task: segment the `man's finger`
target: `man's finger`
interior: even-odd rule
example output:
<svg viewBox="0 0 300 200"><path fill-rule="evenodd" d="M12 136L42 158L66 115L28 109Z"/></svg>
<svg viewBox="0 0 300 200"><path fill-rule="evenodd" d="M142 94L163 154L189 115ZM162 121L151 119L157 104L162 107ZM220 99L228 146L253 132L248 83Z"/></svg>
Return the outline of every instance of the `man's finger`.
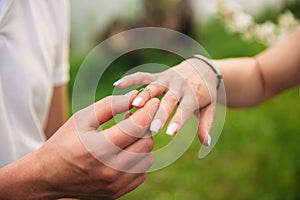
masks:
<svg viewBox="0 0 300 200"><path fill-rule="evenodd" d="M140 109L133 114L127 119L104 131L103 132L110 142L115 145L123 149L128 146L135 142L138 138L142 138L148 130L151 122L158 108L159 104L159 100L155 98L147 102L144 107Z"/></svg>
<svg viewBox="0 0 300 200"><path fill-rule="evenodd" d="M112 127L103 131L99 132L95 130L91 130L83 133L79 135L82 142L88 151L97 159L101 162L113 168L118 169L121 167L124 169L122 162L118 157L118 153L122 152L127 147L131 145L141 138L145 136L150 137L146 134L155 113L159 105L159 99L152 99L142 108L137 111L128 118L124 120ZM138 151L141 151L142 146ZM140 156L143 158L145 155ZM125 169L129 168L125 166ZM146 149L148 147L143 147Z"/></svg>
<svg viewBox="0 0 300 200"><path fill-rule="evenodd" d="M96 130L99 126L100 125L111 119L114 115L127 111L132 107L131 105L132 101L135 97L137 95L138 91L134 90L124 95L113 96L109 96L101 100L86 108L81 110L77 113L74 115L75 121L76 119L77 128L80 130L90 129L92 128Z"/></svg>
<svg viewBox="0 0 300 200"><path fill-rule="evenodd" d="M137 94L138 92L135 90L124 95L112 96L109 97L99 101L94 104L94 108L96 117L97 117L97 121L101 124L107 121L113 117L114 115L127 111L131 109L131 103Z"/></svg>
<svg viewBox="0 0 300 200"><path fill-rule="evenodd" d="M150 152L153 149L154 143L150 133L148 138L142 138L138 140L129 146L125 149L119 152L117 156L116 157L116 161L118 162L118 166L122 166L122 171L127 171L138 163L142 160L143 160L147 157L152 156ZM142 171L135 171L135 173L140 172ZM149 167L152 165L147 164ZM146 163L145 162L145 167L146 165ZM145 168L142 169L145 170Z"/></svg>

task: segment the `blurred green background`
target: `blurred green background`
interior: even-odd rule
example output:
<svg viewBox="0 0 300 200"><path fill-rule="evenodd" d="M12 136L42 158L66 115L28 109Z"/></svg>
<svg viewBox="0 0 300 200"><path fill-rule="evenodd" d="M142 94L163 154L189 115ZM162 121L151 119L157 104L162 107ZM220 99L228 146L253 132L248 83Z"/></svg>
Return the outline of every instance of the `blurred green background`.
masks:
<svg viewBox="0 0 300 200"><path fill-rule="evenodd" d="M158 171L149 173L145 182L137 189L120 199L186 199L194 200L203 199L259 199L263 200L276 199L300 199L300 116L300 91L298 86L257 107L240 110L228 109L224 128L219 140L211 153L203 159L198 159L198 153L201 145L197 138L181 158L171 165ZM252 56L267 48L263 45L255 42L247 42L242 40L239 35L228 33L219 19L213 17L204 23L200 23L196 20L192 21L187 33L197 40L208 52L212 58L220 58L246 56ZM106 71L101 80L101 90L97 90L96 100L111 94L113 89L112 83L133 67L140 64L152 62L162 63L171 66L179 62L179 58L168 53L150 49L128 54L115 61ZM121 22L111 24L96 37L91 39L95 45L109 36L132 27L138 27L147 25L142 22L132 25L132 21ZM71 76L69 92L72 98L72 90L77 71L87 53L79 53L73 46L70 57L71 67L70 72ZM257 17L257 21L274 20L277 14L286 8L273 12L267 10ZM155 142L158 147L170 139L162 133L155 136ZM287 5L295 15L299 15L299 2ZM147 16L149 21L151 22L151 16ZM190 131L195 132L192 128Z"/></svg>

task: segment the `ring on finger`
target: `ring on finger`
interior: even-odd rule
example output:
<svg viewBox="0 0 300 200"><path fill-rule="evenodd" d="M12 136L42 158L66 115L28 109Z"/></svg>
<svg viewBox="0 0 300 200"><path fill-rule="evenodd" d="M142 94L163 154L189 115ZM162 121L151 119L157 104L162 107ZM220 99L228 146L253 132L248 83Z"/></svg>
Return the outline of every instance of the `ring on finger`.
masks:
<svg viewBox="0 0 300 200"><path fill-rule="evenodd" d="M150 87L147 86L147 87L140 89L139 92L145 91L145 93L146 91L149 96L151 100L153 98L151 92Z"/></svg>

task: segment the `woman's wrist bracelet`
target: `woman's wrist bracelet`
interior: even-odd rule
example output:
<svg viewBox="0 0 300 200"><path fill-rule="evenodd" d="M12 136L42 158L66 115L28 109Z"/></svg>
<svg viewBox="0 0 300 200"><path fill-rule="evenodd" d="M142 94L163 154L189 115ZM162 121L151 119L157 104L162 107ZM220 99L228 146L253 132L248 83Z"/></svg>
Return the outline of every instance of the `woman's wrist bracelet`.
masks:
<svg viewBox="0 0 300 200"><path fill-rule="evenodd" d="M217 88L218 90L221 85L223 77L222 76L217 70L207 59L207 58L204 57L199 55L194 55L188 58L189 59L194 58L200 60L208 65L212 70L215 74L216 77L218 81L217 86Z"/></svg>

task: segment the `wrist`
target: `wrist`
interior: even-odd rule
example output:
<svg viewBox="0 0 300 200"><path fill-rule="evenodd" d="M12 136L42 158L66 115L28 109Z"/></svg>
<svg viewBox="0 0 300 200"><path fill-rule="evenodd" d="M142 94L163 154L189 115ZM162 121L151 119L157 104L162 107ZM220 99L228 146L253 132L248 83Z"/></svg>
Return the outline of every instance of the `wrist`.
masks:
<svg viewBox="0 0 300 200"><path fill-rule="evenodd" d="M55 199L55 195L51 193L47 185L47 181L43 178L46 177L43 175L45 172L40 162L40 158L38 156L38 151L31 153L16 161L0 169L0 199L28 199L28 195L30 194L30 198L35 199Z"/></svg>
<svg viewBox="0 0 300 200"><path fill-rule="evenodd" d="M220 72L215 66L212 61L205 57L201 55L193 55L195 56L191 56L190 59L196 59L205 64L205 66L209 67L212 72L213 72L215 77L217 81L216 87L217 89L217 91L220 87L221 86L223 77Z"/></svg>
<svg viewBox="0 0 300 200"><path fill-rule="evenodd" d="M201 75L202 77L206 82L207 86L209 86L210 90L215 91L217 91L221 85L222 81L222 77L218 69L216 69L210 60L202 56L194 55L196 56L192 56L186 60L186 61L194 67L195 70L196 68L197 73Z"/></svg>

